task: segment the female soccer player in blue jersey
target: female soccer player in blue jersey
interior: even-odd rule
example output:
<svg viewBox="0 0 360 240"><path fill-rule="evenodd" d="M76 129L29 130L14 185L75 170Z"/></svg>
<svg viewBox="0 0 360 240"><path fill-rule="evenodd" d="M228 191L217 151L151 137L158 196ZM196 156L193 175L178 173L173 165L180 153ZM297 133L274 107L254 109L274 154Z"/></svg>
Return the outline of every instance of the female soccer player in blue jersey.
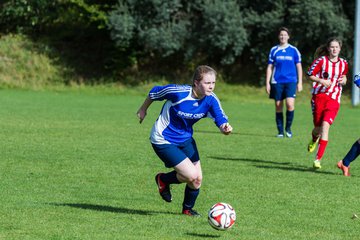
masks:
<svg viewBox="0 0 360 240"><path fill-rule="evenodd" d="M216 125L223 134L227 135L231 133L232 129L217 97L213 92L215 87L216 77L216 71L210 67L202 65L197 67L194 73L192 81L192 86L186 85L177 85L173 84L162 86L156 86L151 89L147 97L137 113L141 123L145 118L148 108L153 101L157 101L166 100L162 108L160 115L153 126L151 132L150 141L155 152L167 168L173 168L174 170L167 173L158 173L155 178L161 197L167 202L171 202L172 198L169 185L174 184L186 183L184 198L182 209L182 213L191 216L200 216L193 208L197 199L202 181L202 172L199 155L193 135L193 125L202 118L209 117L213 119Z"/></svg>
<svg viewBox="0 0 360 240"><path fill-rule="evenodd" d="M302 91L302 74L301 55L297 48L287 42L290 37L289 30L282 26L279 30L279 45L274 46L270 51L268 60L268 64L266 72L266 90L270 98L275 100L275 108L276 114L275 116L278 133L277 137L284 137L283 100L286 99L286 118L285 133L287 137L291 138L292 136L291 126L294 118L295 103L296 91Z"/></svg>
<svg viewBox="0 0 360 240"><path fill-rule="evenodd" d="M337 163L337 167L342 170L344 176L350 176L350 171L349 173L350 166L349 168L350 163L356 159L360 154L360 137L352 146L344 158ZM360 87L360 73L359 73L354 76L354 83L359 89Z"/></svg>

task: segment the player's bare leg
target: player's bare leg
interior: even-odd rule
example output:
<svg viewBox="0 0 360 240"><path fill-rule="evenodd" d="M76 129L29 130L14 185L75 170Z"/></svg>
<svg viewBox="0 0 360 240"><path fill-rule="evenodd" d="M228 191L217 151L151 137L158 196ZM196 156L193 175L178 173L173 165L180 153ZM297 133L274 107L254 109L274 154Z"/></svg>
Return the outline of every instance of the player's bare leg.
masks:
<svg viewBox="0 0 360 240"><path fill-rule="evenodd" d="M187 158L178 165L174 167L177 172L177 177L179 181L187 183L185 190L184 198L183 207L182 213L191 216L201 216L193 209L196 200L199 193L202 180L202 171L200 161L193 163Z"/></svg>

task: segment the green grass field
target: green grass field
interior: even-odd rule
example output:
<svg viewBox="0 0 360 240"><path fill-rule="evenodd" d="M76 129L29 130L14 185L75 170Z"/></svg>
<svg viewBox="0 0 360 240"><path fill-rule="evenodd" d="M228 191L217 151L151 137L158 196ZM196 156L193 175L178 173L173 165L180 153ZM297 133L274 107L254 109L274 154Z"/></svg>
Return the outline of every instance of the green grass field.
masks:
<svg viewBox="0 0 360 240"><path fill-rule="evenodd" d="M0 147L1 151L0 170L1 205L0 210L0 239L194 239L342 239L360 239L360 219L352 219L353 213L360 214L359 196L360 160L353 162L350 178L343 177L335 166L336 162L342 158L359 135L360 108L352 108L347 102L343 105L330 132L330 139L321 170L314 172L311 167L315 155L307 153L306 148L312 127L312 119L308 101L301 101L297 106L292 139L276 139L273 103L264 96L254 101L242 97L235 98L218 94L235 132L229 136L223 136L209 119L203 120L196 125L195 134L202 161L204 180L195 209L202 214L202 218L191 218L180 214L184 185L173 186L173 200L171 204L163 202L157 192L154 180L155 173L166 170L151 148L148 138L150 129L160 110L162 103L153 103L143 124L139 125L135 113L145 97L146 91L142 96L86 91L31 91L2 89L0 93ZM225 232L213 230L207 223L207 211L215 203L220 201L230 203L237 211L237 220L233 228Z"/></svg>

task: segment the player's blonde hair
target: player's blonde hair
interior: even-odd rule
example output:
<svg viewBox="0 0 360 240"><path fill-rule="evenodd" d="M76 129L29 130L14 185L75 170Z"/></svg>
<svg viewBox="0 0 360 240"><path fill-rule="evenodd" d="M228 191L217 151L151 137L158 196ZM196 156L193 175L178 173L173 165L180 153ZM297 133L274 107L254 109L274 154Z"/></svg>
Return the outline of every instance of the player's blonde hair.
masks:
<svg viewBox="0 0 360 240"><path fill-rule="evenodd" d="M194 84L197 80L198 82L202 80L204 75L208 73L213 73L216 77L217 72L212 68L206 65L199 65L195 70L192 79L192 84L194 87Z"/></svg>
<svg viewBox="0 0 360 240"><path fill-rule="evenodd" d="M341 49L342 45L342 40L337 37L332 37L327 40L326 44L324 44L318 47L315 52L314 57L316 59L320 57L321 56L328 56L329 54L329 48L331 43L334 42L338 42L340 46Z"/></svg>

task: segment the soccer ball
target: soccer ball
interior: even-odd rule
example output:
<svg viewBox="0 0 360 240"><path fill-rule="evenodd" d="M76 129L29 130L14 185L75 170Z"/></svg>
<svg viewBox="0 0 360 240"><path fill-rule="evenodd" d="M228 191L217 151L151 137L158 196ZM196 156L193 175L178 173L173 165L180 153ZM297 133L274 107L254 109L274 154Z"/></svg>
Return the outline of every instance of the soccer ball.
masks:
<svg viewBox="0 0 360 240"><path fill-rule="evenodd" d="M215 204L210 208L210 209L208 213L208 221L211 227L212 226L214 229L219 230L226 230L230 228L234 225L236 219L236 215L235 211L231 205L226 203L220 202Z"/></svg>

